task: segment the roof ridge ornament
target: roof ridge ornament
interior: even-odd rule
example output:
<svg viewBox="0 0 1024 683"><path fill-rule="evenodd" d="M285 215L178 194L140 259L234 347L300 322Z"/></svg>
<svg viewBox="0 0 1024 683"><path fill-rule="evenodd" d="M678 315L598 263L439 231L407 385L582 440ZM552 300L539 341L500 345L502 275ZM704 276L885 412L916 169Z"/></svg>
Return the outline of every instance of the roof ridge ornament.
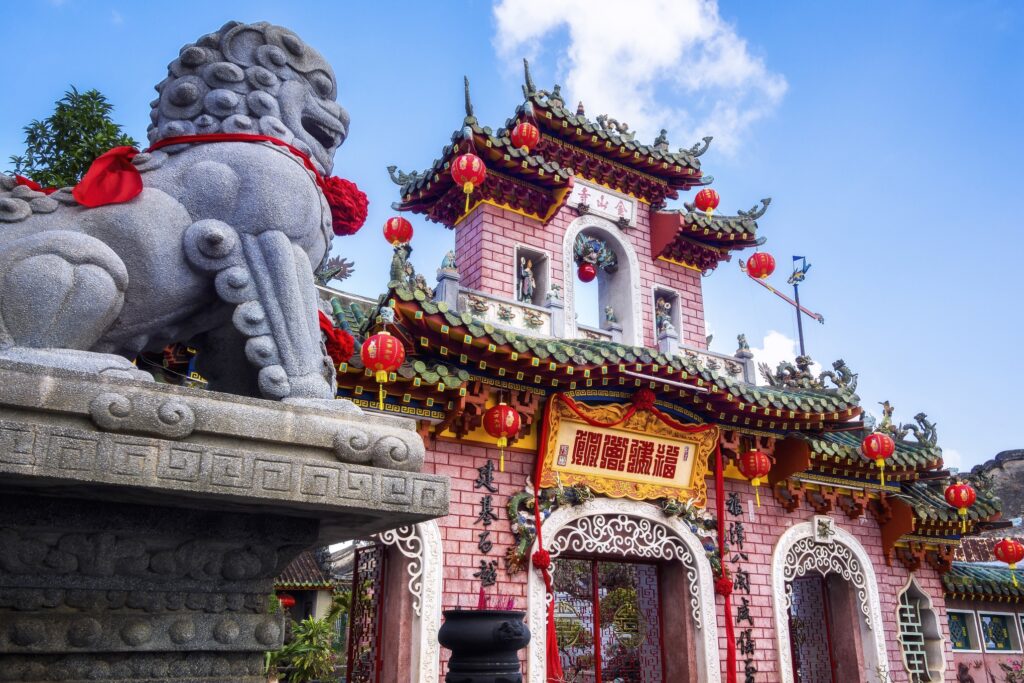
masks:
<svg viewBox="0 0 1024 683"><path fill-rule="evenodd" d="M711 141L713 140L713 136L704 136L702 139L703 143L696 143L686 151L683 147L678 148L681 153L686 153L694 157L700 157L709 149Z"/></svg>
<svg viewBox="0 0 1024 683"><path fill-rule="evenodd" d="M468 76L464 75L464 96L465 104L466 120L475 119L473 107L471 100Z"/></svg>
<svg viewBox="0 0 1024 683"><path fill-rule="evenodd" d="M737 215L744 218L755 220L763 216L772 200L770 197L760 199L760 207L756 204L749 210L745 211L741 210L737 210Z"/></svg>
<svg viewBox="0 0 1024 683"><path fill-rule="evenodd" d="M531 75L528 59L523 58L524 72L524 77L523 94L526 99L530 99L537 91Z"/></svg>

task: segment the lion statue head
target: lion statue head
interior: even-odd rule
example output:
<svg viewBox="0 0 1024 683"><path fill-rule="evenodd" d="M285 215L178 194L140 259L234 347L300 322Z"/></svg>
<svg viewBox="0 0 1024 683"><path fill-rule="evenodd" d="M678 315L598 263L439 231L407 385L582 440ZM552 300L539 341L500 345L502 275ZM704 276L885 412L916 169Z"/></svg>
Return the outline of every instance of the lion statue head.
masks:
<svg viewBox="0 0 1024 683"><path fill-rule="evenodd" d="M349 115L336 101L337 87L333 70L322 56L287 29L264 22L252 24L229 22L219 30L183 47L178 57L168 66L168 77L155 87L160 96L151 103L151 124L147 132L151 144L166 138L187 135L217 133L243 133L267 135L281 139L308 155L325 175L331 173L335 152L348 135Z"/></svg>

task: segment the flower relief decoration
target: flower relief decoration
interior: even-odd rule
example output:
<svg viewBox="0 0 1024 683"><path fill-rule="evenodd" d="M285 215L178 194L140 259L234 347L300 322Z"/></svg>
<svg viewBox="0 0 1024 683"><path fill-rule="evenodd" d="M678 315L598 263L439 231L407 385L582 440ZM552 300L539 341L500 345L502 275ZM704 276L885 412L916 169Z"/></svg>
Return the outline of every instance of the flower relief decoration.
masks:
<svg viewBox="0 0 1024 683"><path fill-rule="evenodd" d="M591 282L597 275L598 271L602 270L609 274L616 272L618 265L616 253L608 247L605 241L595 237L581 233L576 237L573 247L573 256L578 269L577 273L580 280L584 282Z"/></svg>

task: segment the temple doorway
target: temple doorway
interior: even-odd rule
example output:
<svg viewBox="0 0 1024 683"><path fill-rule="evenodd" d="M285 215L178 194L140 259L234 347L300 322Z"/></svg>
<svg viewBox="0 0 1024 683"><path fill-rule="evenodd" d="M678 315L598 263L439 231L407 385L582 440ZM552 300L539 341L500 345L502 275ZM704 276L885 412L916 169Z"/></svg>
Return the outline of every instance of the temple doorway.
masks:
<svg viewBox="0 0 1024 683"><path fill-rule="evenodd" d="M555 607L556 629L566 683L663 683L661 604L659 592L659 564L567 558L559 558L554 564L553 579L556 597Z"/></svg>

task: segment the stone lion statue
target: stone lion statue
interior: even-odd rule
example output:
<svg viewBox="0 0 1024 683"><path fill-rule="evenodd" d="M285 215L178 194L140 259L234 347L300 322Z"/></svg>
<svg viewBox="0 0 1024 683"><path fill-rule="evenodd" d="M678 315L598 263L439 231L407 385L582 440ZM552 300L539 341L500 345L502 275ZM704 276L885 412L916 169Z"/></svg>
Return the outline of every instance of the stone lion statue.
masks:
<svg viewBox="0 0 1024 683"><path fill-rule="evenodd" d="M217 133L243 133L269 136L280 142L230 141L175 144L135 156L130 162L141 176L142 192L129 201L89 208L78 203L70 187L46 195L0 173L0 358L123 376L144 376L129 360L178 340L200 348L199 369L219 391L277 399L332 398L334 373L321 345L313 271L329 254L332 235L331 212L317 178L331 173L334 154L346 137L350 118L337 102L334 72L324 58L287 29L265 23L231 23L183 48L156 89L148 135L152 144L169 138Z"/></svg>

